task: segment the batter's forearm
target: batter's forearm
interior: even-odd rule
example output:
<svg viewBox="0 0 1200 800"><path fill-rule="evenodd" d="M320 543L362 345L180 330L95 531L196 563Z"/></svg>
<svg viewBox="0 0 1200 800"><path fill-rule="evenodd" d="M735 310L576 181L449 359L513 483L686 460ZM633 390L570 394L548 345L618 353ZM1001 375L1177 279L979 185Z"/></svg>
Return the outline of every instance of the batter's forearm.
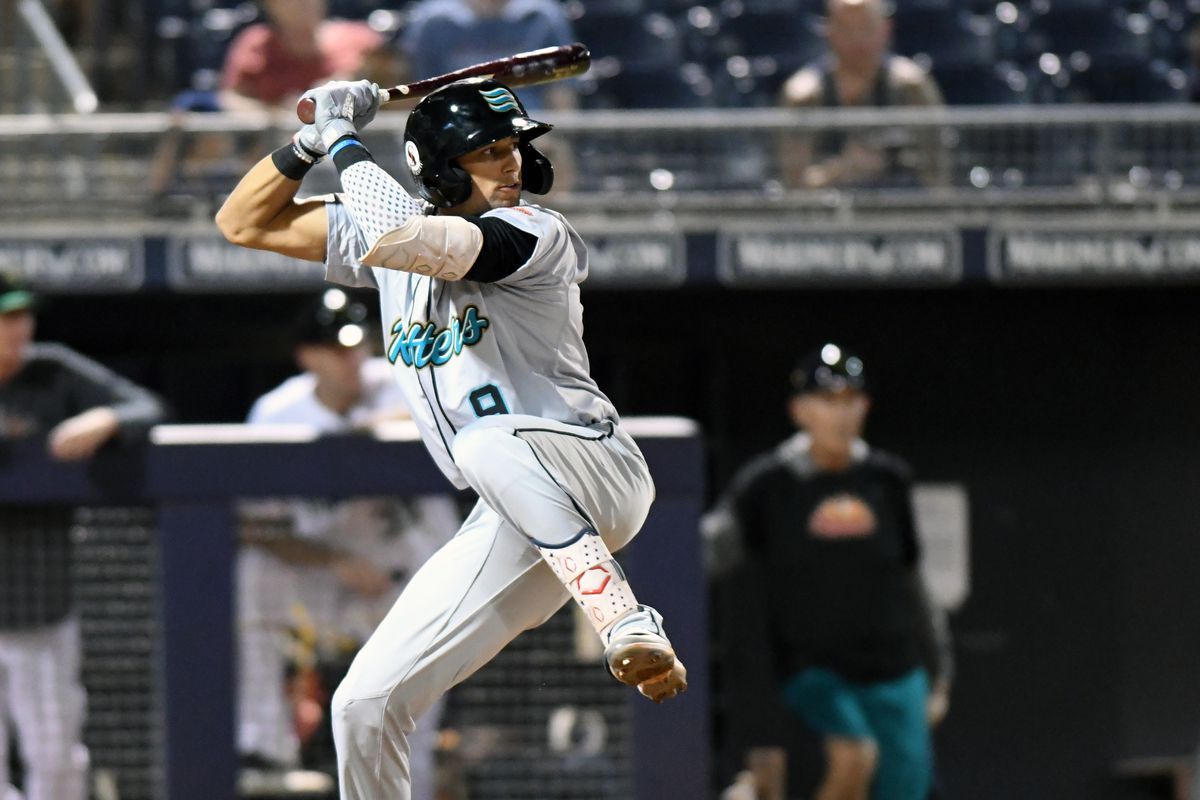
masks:
<svg viewBox="0 0 1200 800"><path fill-rule="evenodd" d="M233 190L217 213L215 220L217 226L226 239L233 243L253 248L258 239L257 234L270 228L280 215L293 205L295 196L301 185L301 181L289 178L280 173L271 156L267 156L258 162L242 179Z"/></svg>

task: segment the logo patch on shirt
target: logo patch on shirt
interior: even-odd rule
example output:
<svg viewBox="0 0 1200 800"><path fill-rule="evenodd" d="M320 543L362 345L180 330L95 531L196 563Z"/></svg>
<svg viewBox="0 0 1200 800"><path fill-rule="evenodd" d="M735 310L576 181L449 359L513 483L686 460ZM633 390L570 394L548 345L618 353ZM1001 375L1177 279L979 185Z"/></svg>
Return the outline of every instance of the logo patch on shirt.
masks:
<svg viewBox="0 0 1200 800"><path fill-rule="evenodd" d="M469 306L460 321L458 315L452 316L448 325L439 330L435 323L413 323L405 330L403 319L396 321L390 330L392 335L386 357L394 365L399 359L407 366L419 369L429 365L441 366L464 349L477 343L490 323L488 319L480 316L476 307Z"/></svg>
<svg viewBox="0 0 1200 800"><path fill-rule="evenodd" d="M498 87L487 91L480 91L481 95L493 111L500 112L515 110L519 107L515 98L508 89L502 87Z"/></svg>
<svg viewBox="0 0 1200 800"><path fill-rule="evenodd" d="M868 537L876 531L877 521L874 513L864 501L857 497L847 494L840 494L823 500L809 518L809 531L813 537L821 539L839 539Z"/></svg>

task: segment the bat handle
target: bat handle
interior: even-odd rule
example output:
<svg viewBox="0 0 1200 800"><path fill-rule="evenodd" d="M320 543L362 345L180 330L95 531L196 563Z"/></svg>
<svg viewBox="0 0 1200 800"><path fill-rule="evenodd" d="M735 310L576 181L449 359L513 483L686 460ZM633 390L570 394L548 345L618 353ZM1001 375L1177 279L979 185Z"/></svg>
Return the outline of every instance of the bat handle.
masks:
<svg viewBox="0 0 1200 800"><path fill-rule="evenodd" d="M315 119L315 102L309 98L302 98L298 101L296 111L298 119L305 124L311 124ZM387 103L396 98L400 94L395 89L391 90L381 88L378 93L380 100L380 105Z"/></svg>

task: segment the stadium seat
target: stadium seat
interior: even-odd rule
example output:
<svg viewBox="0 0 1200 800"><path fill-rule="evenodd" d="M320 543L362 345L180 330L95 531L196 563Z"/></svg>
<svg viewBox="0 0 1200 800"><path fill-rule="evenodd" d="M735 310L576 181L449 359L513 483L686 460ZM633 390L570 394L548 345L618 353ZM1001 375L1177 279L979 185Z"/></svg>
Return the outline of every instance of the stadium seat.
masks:
<svg viewBox="0 0 1200 800"><path fill-rule="evenodd" d="M1042 52L1052 52L1064 57L1076 52L1087 53L1094 61L1137 60L1149 57L1150 29L1142 26L1136 16L1123 13L1109 5L1089 6L1062 6L1058 2L1041 12L1035 9L1032 15L1029 37L1031 45Z"/></svg>
<svg viewBox="0 0 1200 800"><path fill-rule="evenodd" d="M980 65L993 63L996 57L994 35L996 24L993 19L983 15L974 15L953 9L911 8L900 5L897 9L894 25L894 48L898 53L909 56L926 55L934 66L949 67L975 64Z"/></svg>
<svg viewBox="0 0 1200 800"><path fill-rule="evenodd" d="M1116 103L1182 102L1187 100L1188 83L1184 73L1167 62L1159 60L1139 63L1116 63L1094 62L1087 69L1072 72L1070 96L1076 102Z"/></svg>
<svg viewBox="0 0 1200 800"><path fill-rule="evenodd" d="M712 104L712 85L706 73L696 65L684 65L672 68L653 67L649 69L619 68L607 75L603 68L599 76L590 75L580 79L579 90L582 106L592 109L651 109L704 107Z"/></svg>
<svg viewBox="0 0 1200 800"><path fill-rule="evenodd" d="M737 107L769 107L777 105L780 92L783 84L794 70L783 68L771 57L747 58L743 56L733 56L714 69L714 86L719 105Z"/></svg>
<svg viewBox="0 0 1200 800"><path fill-rule="evenodd" d="M991 65L973 64L934 68L933 75L947 103L951 105L973 105L1016 104L1029 102L1031 98L1029 81L1024 72L1010 63Z"/></svg>
<svg viewBox="0 0 1200 800"><path fill-rule="evenodd" d="M819 20L811 14L781 11L752 11L747 9L735 15L719 17L707 59L713 67L735 57L773 59L779 72L789 74L822 55L828 49L819 29Z"/></svg>
<svg viewBox="0 0 1200 800"><path fill-rule="evenodd" d="M677 67L682 61L682 44L677 24L666 15L654 12L648 14L630 13L599 14L587 9L572 21L577 38L588 45L594 59L615 59L620 62L622 70L647 70Z"/></svg>

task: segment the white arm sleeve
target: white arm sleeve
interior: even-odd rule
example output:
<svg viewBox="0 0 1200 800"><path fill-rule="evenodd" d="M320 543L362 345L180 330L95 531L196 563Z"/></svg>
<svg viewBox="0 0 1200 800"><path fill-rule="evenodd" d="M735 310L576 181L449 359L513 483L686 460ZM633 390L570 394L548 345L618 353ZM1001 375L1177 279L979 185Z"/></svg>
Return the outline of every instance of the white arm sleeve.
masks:
<svg viewBox="0 0 1200 800"><path fill-rule="evenodd" d="M424 204L407 193L398 181L375 162L368 160L355 162L341 171L341 180L344 191L344 201L363 235L369 252L384 235L401 228L410 217L424 215Z"/></svg>

